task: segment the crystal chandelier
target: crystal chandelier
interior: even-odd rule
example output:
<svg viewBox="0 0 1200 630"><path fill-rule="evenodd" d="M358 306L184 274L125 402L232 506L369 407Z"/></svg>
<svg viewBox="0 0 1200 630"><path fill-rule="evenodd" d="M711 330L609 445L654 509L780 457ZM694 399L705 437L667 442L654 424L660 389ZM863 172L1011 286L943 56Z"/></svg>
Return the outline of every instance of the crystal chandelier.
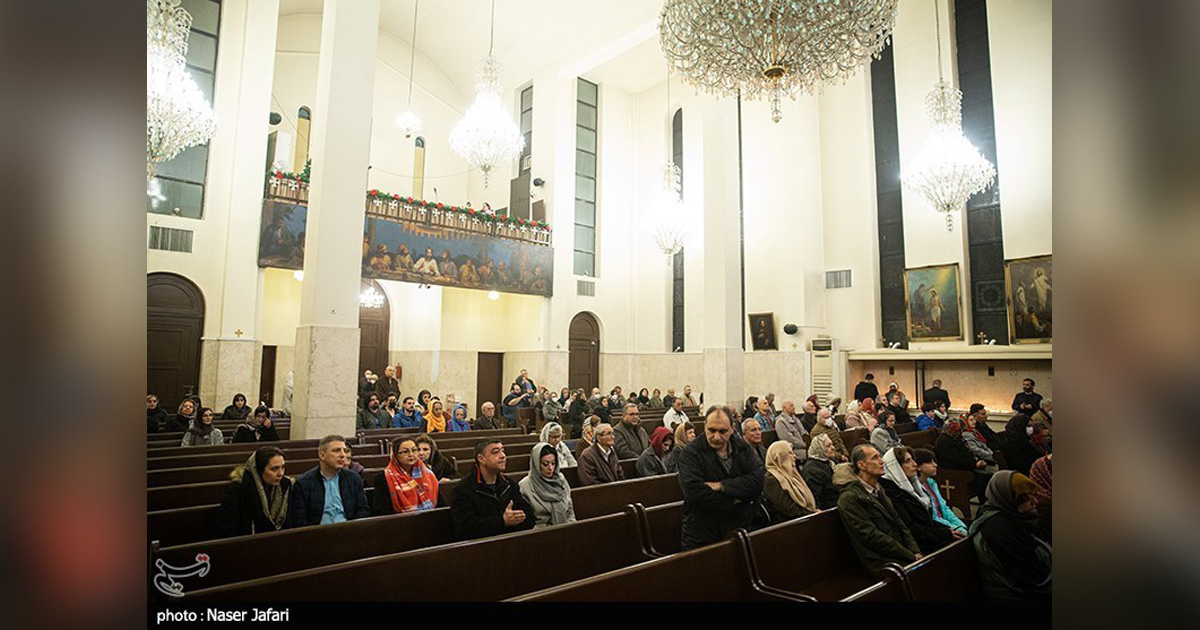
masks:
<svg viewBox="0 0 1200 630"><path fill-rule="evenodd" d="M168 161L187 148L209 142L216 130L215 114L185 67L187 40L192 18L179 4L179 0L147 0L147 180L154 178L157 164Z"/></svg>
<svg viewBox="0 0 1200 630"><path fill-rule="evenodd" d="M360 293L359 299L360 307L375 309L382 308L385 299L384 295L377 291L374 286L369 286Z"/></svg>
<svg viewBox="0 0 1200 630"><path fill-rule="evenodd" d="M414 21L412 41L412 51L410 59L408 102L406 111L397 117L395 123L397 127L404 135L406 139L420 133L423 126L422 122L412 111L411 106L413 91L417 29L417 19L419 7L419 0L416 0L414 7Z"/></svg>
<svg viewBox="0 0 1200 630"><path fill-rule="evenodd" d="M685 240L690 232L686 209L683 203L682 186L682 170L669 158L662 170L662 185L657 199L653 205L652 213L644 223L644 229L660 250L669 258L681 250ZM670 90L670 74L668 70L667 85L667 93L668 115L671 107Z"/></svg>
<svg viewBox="0 0 1200 630"><path fill-rule="evenodd" d="M945 214L947 231L953 230L953 213L961 209L969 197L986 189L993 183L996 173L994 167L963 135L961 121L961 107L962 93L947 82L942 71L941 50L940 9L935 1L935 14L938 36L939 81L926 98L927 111L932 123L932 130L930 136L915 159L911 169L907 169L903 179L906 186L924 196L936 210Z"/></svg>
<svg viewBox="0 0 1200 630"><path fill-rule="evenodd" d="M861 66L878 55L890 37L895 20L898 0L743 0L736 2L721 0L666 0L659 16L660 43L668 59L688 83L711 94L730 97L738 93L749 101L769 96L774 122L782 120L781 101L784 93L794 100L799 92L814 93L822 84L845 81Z"/></svg>
<svg viewBox="0 0 1200 630"><path fill-rule="evenodd" d="M525 142L520 130L502 104L500 99L502 66L497 58L493 56L495 4L493 0L491 38L488 55L481 62L477 75L475 101L451 132L449 139L451 149L475 168L483 172L485 189L488 186L491 171L502 162L518 156L524 148Z"/></svg>

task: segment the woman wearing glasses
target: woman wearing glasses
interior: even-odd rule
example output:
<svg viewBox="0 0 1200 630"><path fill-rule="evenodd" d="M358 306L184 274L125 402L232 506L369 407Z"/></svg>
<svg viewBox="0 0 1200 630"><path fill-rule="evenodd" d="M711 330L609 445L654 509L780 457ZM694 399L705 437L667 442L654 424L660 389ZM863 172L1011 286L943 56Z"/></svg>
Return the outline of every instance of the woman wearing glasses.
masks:
<svg viewBox="0 0 1200 630"><path fill-rule="evenodd" d="M375 475L375 490L372 497L374 515L384 515L434 509L438 503L438 480L432 471L419 459L417 443L412 437L400 437L391 442L391 458L383 473Z"/></svg>

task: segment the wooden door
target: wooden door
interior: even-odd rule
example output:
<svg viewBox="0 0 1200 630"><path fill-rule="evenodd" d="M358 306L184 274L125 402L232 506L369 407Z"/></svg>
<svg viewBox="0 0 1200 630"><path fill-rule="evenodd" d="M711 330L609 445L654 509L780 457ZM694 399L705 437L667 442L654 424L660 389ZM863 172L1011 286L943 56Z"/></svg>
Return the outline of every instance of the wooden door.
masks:
<svg viewBox="0 0 1200 630"><path fill-rule="evenodd" d="M576 315L571 322L569 330L569 372L568 379L569 387L573 390L582 388L590 396L591 389L599 386L599 360L600 334L598 322L590 313L583 312Z"/></svg>
<svg viewBox="0 0 1200 630"><path fill-rule="evenodd" d="M361 290L365 291L369 288L385 296L381 307L375 308L360 306L359 322L360 332L360 350L358 371L355 378L355 384L361 378L365 370L369 369L381 377L384 373L384 369L389 362L390 307L382 288L376 281L362 281Z"/></svg>
<svg viewBox="0 0 1200 630"><path fill-rule="evenodd" d="M185 396L199 392L200 348L204 317L204 298L198 287L186 278L172 274L154 273L147 276L147 392L159 396L161 407L173 413Z"/></svg>
<svg viewBox="0 0 1200 630"><path fill-rule="evenodd" d="M271 346L263 346L260 381L260 394L259 398L261 402L265 402L268 407L274 407L273 392L273 388L275 380L277 347L273 345ZM255 401L250 401L251 406L256 406Z"/></svg>
<svg viewBox="0 0 1200 630"><path fill-rule="evenodd" d="M500 413L500 406L503 396L506 392L503 374L503 353L478 352L477 379L477 395L474 408L471 412L471 417L479 417L482 404L489 401L495 405L497 417Z"/></svg>

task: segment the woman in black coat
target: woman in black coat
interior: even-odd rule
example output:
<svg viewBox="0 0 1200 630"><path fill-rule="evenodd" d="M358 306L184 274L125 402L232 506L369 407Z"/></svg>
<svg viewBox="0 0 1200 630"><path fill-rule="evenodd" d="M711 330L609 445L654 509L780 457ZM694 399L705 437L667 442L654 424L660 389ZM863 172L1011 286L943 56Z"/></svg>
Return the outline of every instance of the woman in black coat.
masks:
<svg viewBox="0 0 1200 630"><path fill-rule="evenodd" d="M808 457L801 471L801 475L815 497L818 507L823 510L836 507L840 491L833 483L833 459L836 454L836 450L829 436L825 434L817 434L812 440L809 446Z"/></svg>
<svg viewBox="0 0 1200 630"><path fill-rule="evenodd" d="M148 407L147 416L147 433L156 433L162 431L165 424L168 418L167 412L160 406L158 396L151 394L147 396Z"/></svg>
<svg viewBox="0 0 1200 630"><path fill-rule="evenodd" d="M240 443L274 441L279 441L280 437L270 418L270 409L260 405L246 423L237 427L233 437L232 443Z"/></svg>
<svg viewBox="0 0 1200 630"><path fill-rule="evenodd" d="M1004 434L1004 453L1007 467L1028 476L1033 462L1048 453L1038 427L1032 424L1030 416L1023 414L1017 414L1007 423Z"/></svg>
<svg viewBox="0 0 1200 630"><path fill-rule="evenodd" d="M975 457L966 444L962 436L963 425L961 420L955 418L947 420L935 442L935 449L937 460L940 466L946 469L968 471L973 472L974 476L969 488L972 495L978 497L981 503L985 500L984 493L993 473L983 471L987 463Z"/></svg>
<svg viewBox="0 0 1200 630"><path fill-rule="evenodd" d="M292 480L284 475L285 461L283 452L275 446L266 446L256 450L244 464L234 469L218 514L217 537L225 537L274 531L288 527L289 502L292 484Z"/></svg>
<svg viewBox="0 0 1200 630"><path fill-rule="evenodd" d="M888 450L883 457L885 470L884 475L879 481L901 519L911 532L923 554L929 554L952 542L961 535L955 535L949 527L932 519L931 507L933 498L924 491L924 485L915 480L918 467L908 448L900 446Z"/></svg>
<svg viewBox="0 0 1200 630"><path fill-rule="evenodd" d="M227 419L244 420L250 413L251 409L248 407L245 395L241 393L236 393L232 401L232 404L227 406L222 413L222 419Z"/></svg>

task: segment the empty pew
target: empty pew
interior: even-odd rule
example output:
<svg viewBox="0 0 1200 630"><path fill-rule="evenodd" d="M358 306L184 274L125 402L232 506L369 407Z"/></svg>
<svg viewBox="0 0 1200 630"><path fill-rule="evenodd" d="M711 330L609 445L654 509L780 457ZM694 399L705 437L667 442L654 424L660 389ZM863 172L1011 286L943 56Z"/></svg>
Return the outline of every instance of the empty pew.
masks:
<svg viewBox="0 0 1200 630"><path fill-rule="evenodd" d="M755 574L747 551L744 532L736 531L732 538L698 549L672 555L519 596L508 601L544 602L559 601L609 602L614 601L725 601L800 602L808 599L765 587Z"/></svg>
<svg viewBox="0 0 1200 630"><path fill-rule="evenodd" d="M860 563L836 508L758 530L748 536L758 573L764 584L787 591L808 595L822 601L835 601L853 594L878 581L867 573Z"/></svg>
<svg viewBox="0 0 1200 630"><path fill-rule="evenodd" d="M679 484L677 474L659 476L602 484L580 488L573 488L571 492L576 518L581 520L622 510L625 505L635 502L648 506L659 505L683 500L682 490Z"/></svg>
<svg viewBox="0 0 1200 630"><path fill-rule="evenodd" d="M215 453L245 452L248 458L249 452L263 446L275 446L282 449L291 449L311 447L315 450L319 443L319 438L310 440L285 440L265 442L230 443L212 446L200 446L184 447L177 445L167 448L147 448L147 458L171 457L189 455L201 455Z"/></svg>
<svg viewBox="0 0 1200 630"><path fill-rule="evenodd" d="M900 577L890 576L885 579L845 598L840 601L847 602L880 603L897 603L910 601L903 581Z"/></svg>
<svg viewBox="0 0 1200 630"><path fill-rule="evenodd" d="M147 470L151 471L158 470L199 467L200 466L226 465L230 468L245 463L254 449L217 453L189 454L166 457L153 457L147 459ZM285 447L280 447L287 461L317 458L318 448L315 444L296 446L289 444ZM385 453L378 444L365 444L349 443L355 457Z"/></svg>
<svg viewBox="0 0 1200 630"><path fill-rule="evenodd" d="M847 452L852 451L855 445L869 443L869 438L870 432L862 428L855 428L842 431L840 431L840 436L845 446Z"/></svg>
<svg viewBox="0 0 1200 630"><path fill-rule="evenodd" d="M642 547L642 534L632 508L625 512L556 526L375 557L188 592L181 598L184 602L216 601L239 602L262 601L392 601L400 599L414 601L495 601L642 562L648 558ZM547 549L572 549L570 562L555 563L553 570L529 570L529 559L543 557ZM484 558L488 567L523 567L519 570L506 570L499 574L480 563ZM600 541L604 544L579 544L583 541ZM408 581L399 576L420 576Z"/></svg>

